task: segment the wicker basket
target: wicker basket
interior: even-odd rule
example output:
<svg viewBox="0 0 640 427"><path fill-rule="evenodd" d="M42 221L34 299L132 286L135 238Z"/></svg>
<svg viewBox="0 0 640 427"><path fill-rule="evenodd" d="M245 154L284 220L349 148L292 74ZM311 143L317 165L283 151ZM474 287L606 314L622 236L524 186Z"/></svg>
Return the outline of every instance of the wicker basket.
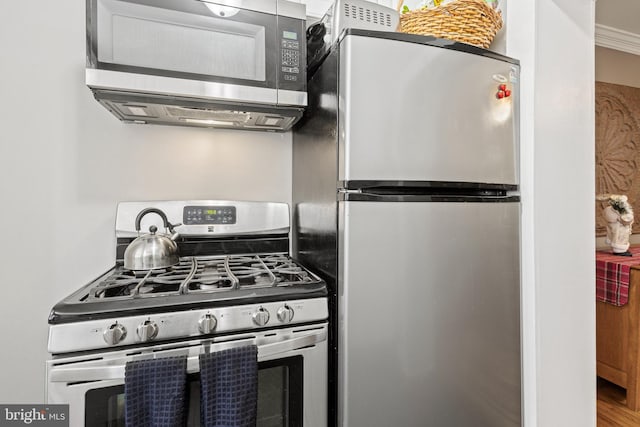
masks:
<svg viewBox="0 0 640 427"><path fill-rule="evenodd" d="M502 18L500 13L494 9L483 0L456 0L445 5L434 8L413 10L400 15L400 31L406 33L432 36L449 39L485 48L489 47L495 36L502 26ZM398 9L402 6L403 0L399 1Z"/></svg>

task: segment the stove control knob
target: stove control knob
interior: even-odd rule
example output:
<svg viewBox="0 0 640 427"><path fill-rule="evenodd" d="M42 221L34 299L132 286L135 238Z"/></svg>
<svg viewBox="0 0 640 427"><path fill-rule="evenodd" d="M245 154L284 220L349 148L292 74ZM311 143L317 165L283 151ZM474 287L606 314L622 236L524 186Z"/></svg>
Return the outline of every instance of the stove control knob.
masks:
<svg viewBox="0 0 640 427"><path fill-rule="evenodd" d="M285 304L285 305L279 308L277 312L277 316L279 321L283 323L287 323L291 322L294 316L294 312L292 308Z"/></svg>
<svg viewBox="0 0 640 427"><path fill-rule="evenodd" d="M253 314L252 319L253 317L253 322L258 326L262 326L266 325L269 320L270 316L269 312L265 309L261 307Z"/></svg>
<svg viewBox="0 0 640 427"><path fill-rule="evenodd" d="M104 330L103 334L103 338L106 343L110 345L115 345L119 343L125 339L127 334L126 328L123 325L116 322L116 323L110 325L108 329Z"/></svg>
<svg viewBox="0 0 640 427"><path fill-rule="evenodd" d="M198 322L198 327L199 331L203 334L208 334L212 333L215 329L217 325L217 318L212 314L208 313L202 316Z"/></svg>
<svg viewBox="0 0 640 427"><path fill-rule="evenodd" d="M147 320L138 326L136 331L138 336L142 342L150 341L156 337L158 333L158 327L156 323L150 320Z"/></svg>

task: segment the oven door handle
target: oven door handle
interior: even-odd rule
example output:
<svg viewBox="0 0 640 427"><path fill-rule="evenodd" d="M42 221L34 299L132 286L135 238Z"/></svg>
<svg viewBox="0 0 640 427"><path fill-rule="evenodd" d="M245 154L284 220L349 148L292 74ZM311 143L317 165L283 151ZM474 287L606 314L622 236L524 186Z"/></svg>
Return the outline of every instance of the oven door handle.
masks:
<svg viewBox="0 0 640 427"><path fill-rule="evenodd" d="M326 329L318 332L281 341L273 343L258 345L258 360L261 361L274 356L284 353L297 350L317 344L327 339L327 334ZM195 367L199 369L199 364L198 357L193 357L193 361L198 365Z"/></svg>
<svg viewBox="0 0 640 427"><path fill-rule="evenodd" d="M49 373L49 381L66 383L71 382L101 381L104 380L122 380L125 376L125 365L108 365L106 366L78 367L66 367L53 368ZM326 330L273 343L258 345L258 362L280 354L301 349L307 347L312 346L327 339L327 334ZM199 372L199 355L195 355L187 358L187 373L195 373ZM220 350L248 345L247 343L235 342L230 345L224 346ZM137 360L145 360L145 358L134 359Z"/></svg>

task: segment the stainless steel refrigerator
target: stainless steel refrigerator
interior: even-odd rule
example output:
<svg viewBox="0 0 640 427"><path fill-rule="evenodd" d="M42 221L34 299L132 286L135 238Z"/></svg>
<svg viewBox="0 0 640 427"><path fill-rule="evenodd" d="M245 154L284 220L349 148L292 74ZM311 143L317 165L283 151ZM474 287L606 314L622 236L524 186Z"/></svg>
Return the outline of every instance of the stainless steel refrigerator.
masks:
<svg viewBox="0 0 640 427"><path fill-rule="evenodd" d="M520 213L518 158L518 61L471 46L426 37L350 29L343 33L309 79L309 109L293 133L294 256L326 278L331 290L330 416L332 425L355 427L366 426L492 427L521 426Z"/></svg>

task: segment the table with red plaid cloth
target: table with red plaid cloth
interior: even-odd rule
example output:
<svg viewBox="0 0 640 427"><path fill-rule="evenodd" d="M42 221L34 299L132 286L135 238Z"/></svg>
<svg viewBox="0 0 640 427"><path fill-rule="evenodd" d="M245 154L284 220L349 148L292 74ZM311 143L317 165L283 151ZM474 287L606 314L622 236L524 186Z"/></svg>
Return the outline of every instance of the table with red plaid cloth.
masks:
<svg viewBox="0 0 640 427"><path fill-rule="evenodd" d="M619 306L625 305L628 301L630 277L630 267L634 265L640 265L640 246L633 246L628 249L634 255L631 257L626 257L612 254L610 250L596 251L596 300Z"/></svg>

